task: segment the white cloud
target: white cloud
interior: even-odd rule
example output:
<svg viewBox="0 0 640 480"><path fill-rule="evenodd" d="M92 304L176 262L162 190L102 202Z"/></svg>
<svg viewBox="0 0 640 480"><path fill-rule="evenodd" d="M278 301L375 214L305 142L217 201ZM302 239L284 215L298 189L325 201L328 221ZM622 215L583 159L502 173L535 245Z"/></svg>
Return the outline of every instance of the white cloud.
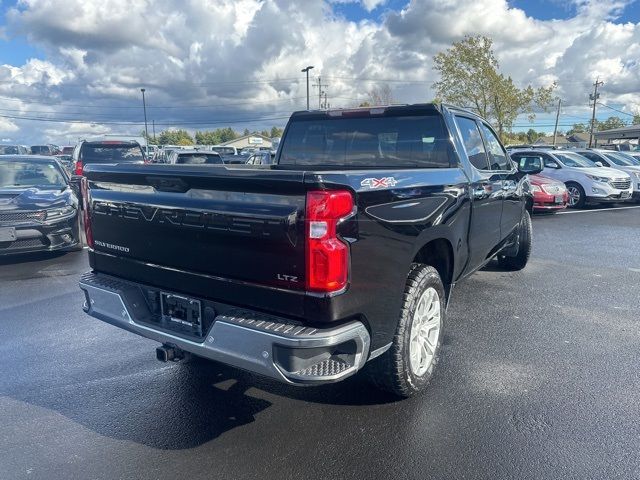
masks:
<svg viewBox="0 0 640 480"><path fill-rule="evenodd" d="M9 119L0 117L0 131L4 134L14 132L18 132L19 128L14 122ZM7 141L11 141L10 139Z"/></svg>
<svg viewBox="0 0 640 480"><path fill-rule="evenodd" d="M377 8L387 3L387 0L329 0L329 2L337 4L342 3L342 4L351 3L357 3L361 4L363 8L369 12L371 12Z"/></svg>
<svg viewBox="0 0 640 480"><path fill-rule="evenodd" d="M575 16L565 20L538 21L503 0L413 0L398 12L387 12L380 21L351 22L332 13L332 0L226 0L156 0L21 0L20 8L8 12L9 32L21 32L45 54L45 60L32 59L20 66L0 65L0 114L8 113L0 125L0 133L13 132L35 141L40 135L51 141L94 133L97 128L139 133L142 121L140 86L147 88L150 120L194 129L192 121L211 123L210 127L232 125L237 127L283 125L290 110L305 108L306 85L300 68L313 64L312 79L321 73L333 106L349 106L359 103L374 85L389 81L396 99L407 103L432 99L431 85L436 79L432 69L432 56L466 35L484 34L492 37L501 68L519 84L543 85L557 79L560 94L568 105L576 105L573 116L586 115L589 91L596 75L605 81L601 101L626 104L629 109L640 106L640 24L614 22L626 2L615 0L575 0ZM6 118L8 116L72 118L83 122L63 125ZM378 0L362 0L363 7L371 11L387 2ZM139 122L135 125L115 125L111 122ZM317 103L317 90L313 89L312 106Z"/></svg>

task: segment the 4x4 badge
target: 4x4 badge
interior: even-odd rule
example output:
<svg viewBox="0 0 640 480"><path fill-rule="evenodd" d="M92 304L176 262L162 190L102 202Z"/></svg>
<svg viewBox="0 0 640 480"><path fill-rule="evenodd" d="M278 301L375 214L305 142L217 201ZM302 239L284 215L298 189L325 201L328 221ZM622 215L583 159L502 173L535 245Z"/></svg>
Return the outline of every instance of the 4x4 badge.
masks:
<svg viewBox="0 0 640 480"><path fill-rule="evenodd" d="M361 181L361 186L372 189L380 188L393 187L397 184L397 182L394 177L386 177L382 178L366 178Z"/></svg>

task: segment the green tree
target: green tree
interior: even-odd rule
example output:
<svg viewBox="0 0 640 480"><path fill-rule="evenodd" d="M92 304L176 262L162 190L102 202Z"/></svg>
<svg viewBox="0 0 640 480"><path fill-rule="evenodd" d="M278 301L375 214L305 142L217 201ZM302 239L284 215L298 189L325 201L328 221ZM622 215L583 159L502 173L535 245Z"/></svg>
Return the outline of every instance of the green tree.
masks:
<svg viewBox="0 0 640 480"><path fill-rule="evenodd" d="M596 130L600 131L605 130L624 127L626 125L624 121L618 117L613 116L606 119L605 121L601 122L596 121Z"/></svg>
<svg viewBox="0 0 640 480"><path fill-rule="evenodd" d="M164 145L194 145L194 140L192 136L184 129L168 129L161 132L158 136L158 143Z"/></svg>
<svg viewBox="0 0 640 480"><path fill-rule="evenodd" d="M270 133L270 137L272 138L281 137L283 133L283 129L273 126Z"/></svg>
<svg viewBox="0 0 640 480"><path fill-rule="evenodd" d="M206 145L214 145L226 142L234 139L238 137L238 134L230 127L226 127L210 131L198 131L195 135L195 139L197 144Z"/></svg>
<svg viewBox="0 0 640 480"><path fill-rule="evenodd" d="M533 143L545 134L541 132L536 132L534 129L530 128L526 133L526 137L527 143Z"/></svg>
<svg viewBox="0 0 640 480"><path fill-rule="evenodd" d="M150 134L147 139L147 137L146 133L143 129L140 135L141 136L146 139L147 143L151 145L156 144L158 144L157 139Z"/></svg>
<svg viewBox="0 0 640 480"><path fill-rule="evenodd" d="M388 84L384 84L379 87L377 87L366 93L370 99L368 100L369 106L374 105L390 105L394 103L392 91Z"/></svg>
<svg viewBox="0 0 640 480"><path fill-rule="evenodd" d="M640 111L636 111L634 114L632 122L632 125L640 125Z"/></svg>
<svg viewBox="0 0 640 480"><path fill-rule="evenodd" d="M529 143L528 140L527 133L523 132L505 132L504 135L503 142L507 145L511 145Z"/></svg>
<svg viewBox="0 0 640 480"><path fill-rule="evenodd" d="M246 127L243 132L243 136L246 136L250 134L250 132Z"/></svg>
<svg viewBox="0 0 640 480"><path fill-rule="evenodd" d="M230 141L235 139L239 136L237 132L235 132L231 127L227 127L225 128L219 129L220 143Z"/></svg>
<svg viewBox="0 0 640 480"><path fill-rule="evenodd" d="M588 125L586 125L582 123L577 123L572 126L572 128L567 131L567 135L572 135L578 133L586 133L588 129Z"/></svg>
<svg viewBox="0 0 640 480"><path fill-rule="evenodd" d="M201 145L214 145L219 143L219 138L214 131L197 131L195 134L195 138L196 144Z"/></svg>
<svg viewBox="0 0 640 480"><path fill-rule="evenodd" d="M450 48L434 56L434 68L440 75L440 79L434 83L437 98L442 101L474 109L479 114L494 124L501 138L505 139L505 132L511 129L518 115L526 113L531 122L535 117L534 109L538 107L548 112L553 99L552 94L556 86L555 83L547 87L534 88L530 85L521 89L516 86L511 78L499 73L499 65L492 48L492 40L485 36L467 37L458 42L454 42Z"/></svg>
<svg viewBox="0 0 640 480"><path fill-rule="evenodd" d="M270 132L267 130L263 130L259 133L263 136L269 138L270 136Z"/></svg>

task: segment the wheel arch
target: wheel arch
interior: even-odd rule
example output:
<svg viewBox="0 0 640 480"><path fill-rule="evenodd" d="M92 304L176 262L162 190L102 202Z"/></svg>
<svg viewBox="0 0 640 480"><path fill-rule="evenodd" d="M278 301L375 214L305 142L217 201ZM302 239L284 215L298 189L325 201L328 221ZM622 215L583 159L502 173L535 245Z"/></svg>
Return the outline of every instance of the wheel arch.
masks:
<svg viewBox="0 0 640 480"><path fill-rule="evenodd" d="M454 267L454 252L453 247L448 239L444 238L437 238L429 241L420 248L414 256L413 263L420 263L432 266L437 270L444 285L447 298L449 297L450 292L453 281Z"/></svg>
<svg viewBox="0 0 640 480"><path fill-rule="evenodd" d="M532 196L527 196L526 200L525 201L525 209L530 213L528 214L533 215L533 212L534 200Z"/></svg>

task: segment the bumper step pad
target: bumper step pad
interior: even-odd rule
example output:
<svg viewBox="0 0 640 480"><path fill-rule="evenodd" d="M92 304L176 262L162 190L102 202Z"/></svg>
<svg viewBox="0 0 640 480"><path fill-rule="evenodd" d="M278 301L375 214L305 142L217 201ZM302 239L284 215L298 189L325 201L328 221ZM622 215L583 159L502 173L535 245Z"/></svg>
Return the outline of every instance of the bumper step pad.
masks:
<svg viewBox="0 0 640 480"><path fill-rule="evenodd" d="M329 377L339 375L345 371L352 367L352 365L342 360L334 359L329 358L325 360L300 371L296 372L296 375L303 377Z"/></svg>

